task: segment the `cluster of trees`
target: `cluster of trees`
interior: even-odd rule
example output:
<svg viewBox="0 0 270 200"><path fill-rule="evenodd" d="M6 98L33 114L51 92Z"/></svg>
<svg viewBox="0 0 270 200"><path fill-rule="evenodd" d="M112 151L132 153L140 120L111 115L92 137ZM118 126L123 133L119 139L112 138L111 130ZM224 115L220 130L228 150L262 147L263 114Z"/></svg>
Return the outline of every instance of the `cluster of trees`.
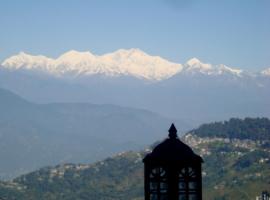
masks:
<svg viewBox="0 0 270 200"><path fill-rule="evenodd" d="M211 137L234 138L239 139L264 140L270 140L270 120L267 118L247 118L243 119L233 118L228 121L220 122L215 122L201 125L199 128L192 131L195 134L201 137Z"/></svg>

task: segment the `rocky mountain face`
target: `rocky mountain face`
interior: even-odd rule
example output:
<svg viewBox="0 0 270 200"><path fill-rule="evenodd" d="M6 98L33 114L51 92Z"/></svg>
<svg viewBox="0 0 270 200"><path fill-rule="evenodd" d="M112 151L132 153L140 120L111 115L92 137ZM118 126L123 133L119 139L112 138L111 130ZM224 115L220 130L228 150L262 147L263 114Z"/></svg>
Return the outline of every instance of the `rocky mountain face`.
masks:
<svg viewBox="0 0 270 200"><path fill-rule="evenodd" d="M187 133L180 139L192 147L195 152L200 154L204 160L202 175L203 175L203 199L214 200L238 200L253 199L264 190L269 189L270 171L270 120L265 118L247 118L243 120L239 119L232 119L228 121L205 124ZM142 159L146 153L150 151L151 147L148 149L138 152L133 151L121 153L94 164L64 164L53 167L46 167L34 172L19 177L10 182L1 182L0 187L0 196L4 199L34 199L49 200L53 199L64 200L68 199L119 200L125 199L136 200L143 200L143 168ZM234 130L233 135L230 130Z"/></svg>

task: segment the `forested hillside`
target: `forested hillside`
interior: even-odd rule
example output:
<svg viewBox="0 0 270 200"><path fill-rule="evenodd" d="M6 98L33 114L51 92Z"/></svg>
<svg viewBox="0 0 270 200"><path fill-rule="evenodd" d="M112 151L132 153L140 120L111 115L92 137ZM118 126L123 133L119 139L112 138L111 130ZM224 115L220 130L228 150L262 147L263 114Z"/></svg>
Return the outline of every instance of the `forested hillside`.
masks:
<svg viewBox="0 0 270 200"><path fill-rule="evenodd" d="M76 164L69 164L59 165L55 167L46 167L34 172L19 177L9 182L2 182L0 188L0 195L3 199L34 200L89 200L143 200L143 167L142 160L147 150L139 152L126 152L93 164L86 165ZM220 136L217 132L215 135L205 134L207 131L211 132L217 123L202 125L201 127L186 134L181 140L190 145L198 153L204 158L203 171L203 199L210 200L238 200L255 199L256 195L260 194L262 190L269 190L270 184L270 156L269 137L263 136L266 139L262 140L258 133L245 128L248 134L244 133L243 129L236 129L234 134L230 135L226 131ZM219 124L226 124L226 128L230 128L230 124L235 127L237 121L244 127L251 127L252 130L258 130L262 123L265 127L269 127L269 120L264 118L249 118L244 120L234 119ZM263 128L265 133L269 134L269 129ZM242 138L238 135L246 135ZM205 135L202 135L202 129Z"/></svg>
<svg viewBox="0 0 270 200"><path fill-rule="evenodd" d="M202 125L198 128L192 131L195 135L202 137L212 137L233 138L241 139L264 140L269 140L270 138L270 120L267 118L247 118L243 119L233 118L228 121L220 122L215 122L208 124L204 124Z"/></svg>

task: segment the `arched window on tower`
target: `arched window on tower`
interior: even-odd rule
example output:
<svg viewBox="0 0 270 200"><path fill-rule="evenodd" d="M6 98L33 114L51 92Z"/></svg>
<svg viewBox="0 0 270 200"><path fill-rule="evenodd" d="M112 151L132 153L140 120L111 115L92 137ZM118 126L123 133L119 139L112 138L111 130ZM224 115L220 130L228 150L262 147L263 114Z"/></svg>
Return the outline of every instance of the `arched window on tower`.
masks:
<svg viewBox="0 0 270 200"><path fill-rule="evenodd" d="M168 198L168 179L167 174L165 169L161 167L156 167L151 170L151 172L149 176L150 186L150 200L167 200Z"/></svg>
<svg viewBox="0 0 270 200"><path fill-rule="evenodd" d="M179 172L178 191L178 200L198 200L198 196L199 192L198 189L199 182L198 173L194 168L190 167L183 167Z"/></svg>

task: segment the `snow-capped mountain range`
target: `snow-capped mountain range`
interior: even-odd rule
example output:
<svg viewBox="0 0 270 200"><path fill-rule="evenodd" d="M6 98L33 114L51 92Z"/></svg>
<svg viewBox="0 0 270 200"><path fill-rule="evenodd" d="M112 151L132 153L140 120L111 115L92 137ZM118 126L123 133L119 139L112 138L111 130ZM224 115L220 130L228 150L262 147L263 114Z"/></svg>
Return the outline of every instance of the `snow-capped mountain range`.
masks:
<svg viewBox="0 0 270 200"><path fill-rule="evenodd" d="M165 79L182 70L182 65L170 62L157 56L150 56L138 49L122 50L122 49L115 52L107 54L101 56L95 55L89 52L68 51L56 59L48 58L44 56L33 56L22 52L5 60L2 64L5 68L12 69L25 69L30 70L32 69L39 70L58 76L60 76L71 73L75 75L85 75L102 74L110 76L130 75L139 78L154 80L160 80Z"/></svg>
<svg viewBox="0 0 270 200"><path fill-rule="evenodd" d="M55 59L46 57L41 55L35 56L27 54L23 52L8 58L2 62L2 67L12 70L18 70L22 69L27 70L35 70L47 73L56 76L64 76L67 74L77 76L88 76L98 74L109 76L131 76L142 79L159 81L162 80L167 79L177 74L190 74L219 75L228 74L240 77L245 73L243 70L230 67L222 64L216 65L206 64L195 58L188 60L185 64L181 64L170 62L158 56L151 56L138 49L128 49L130 50L121 49L111 53L106 54L99 56L100 55L95 55L89 52L80 52L72 50L65 53ZM259 73L264 76L270 76L270 68Z"/></svg>
<svg viewBox="0 0 270 200"><path fill-rule="evenodd" d="M98 104L111 104L129 107L142 108L153 111L167 117L179 119L189 119L199 122L227 119L231 117L262 116L270 117L270 68L259 72L253 73L224 65L215 65L203 62L194 57L183 64L170 62L160 57L149 55L138 49L121 50L103 55L95 55L89 52L69 51L54 59L39 55L35 56L24 53L20 53L4 60L0 66L0 87L11 91L33 102L40 103L65 102L88 102Z"/></svg>

